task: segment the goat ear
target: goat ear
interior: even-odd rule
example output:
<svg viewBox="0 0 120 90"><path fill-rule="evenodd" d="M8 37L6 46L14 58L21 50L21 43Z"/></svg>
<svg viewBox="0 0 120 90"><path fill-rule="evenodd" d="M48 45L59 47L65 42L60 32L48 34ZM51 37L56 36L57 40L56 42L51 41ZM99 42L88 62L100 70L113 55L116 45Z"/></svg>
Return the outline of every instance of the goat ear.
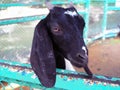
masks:
<svg viewBox="0 0 120 90"><path fill-rule="evenodd" d="M43 20L41 20L36 27L34 34L34 36L32 46L30 58L30 62L33 70L38 77L38 78L42 84L42 85L46 87L50 87L54 86L56 79L56 67L55 58L54 56L52 43L47 31L47 28L45 19Z"/></svg>
<svg viewBox="0 0 120 90"><path fill-rule="evenodd" d="M85 21L81 15L77 15L79 16L74 18L76 18L76 22L78 23L76 23L82 35L83 35L83 33L85 25Z"/></svg>
<svg viewBox="0 0 120 90"><path fill-rule="evenodd" d="M74 7L74 5L72 1L71 0L68 6L68 8L73 7Z"/></svg>

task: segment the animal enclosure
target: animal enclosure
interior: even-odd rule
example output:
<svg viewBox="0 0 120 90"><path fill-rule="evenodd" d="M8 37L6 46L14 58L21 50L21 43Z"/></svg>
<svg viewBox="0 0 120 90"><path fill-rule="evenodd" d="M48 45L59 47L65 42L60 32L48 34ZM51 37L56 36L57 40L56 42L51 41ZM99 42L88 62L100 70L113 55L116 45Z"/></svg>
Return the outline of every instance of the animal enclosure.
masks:
<svg viewBox="0 0 120 90"><path fill-rule="evenodd" d="M7 90L8 86L10 87L8 88L14 89L14 85L10 83L16 83L20 89L23 89L23 86L28 86L30 90L31 90L35 88L41 89L39 88L45 89L45 87L41 86L38 80L31 69L31 67L29 64L29 59L32 41L34 29L37 23L48 14L48 10L45 5L45 0L28 0L28 2L23 0L1 0L0 3L0 89ZM93 48L95 50L101 47L101 46L98 47L94 46L96 40L100 39L104 40L109 37L116 37L118 32L120 31L118 27L120 23L119 21L120 9L119 5L117 5L120 1L118 0L99 0L101 1L95 0L73 0L73 2L79 13L83 16L86 23L86 26L84 30L84 39L89 48L90 52L89 50L90 56L93 52ZM94 54L96 56L90 57L90 60L90 66L95 74L106 75L104 76L103 76L95 75L95 78L93 80L82 77L87 74L61 70L57 69L57 83L53 89L52 87L53 90L60 89L66 89L79 90L79 86L82 89L89 90L89 89L93 90L96 88L100 89L101 86L103 88L101 89L119 90L120 88L120 77L119 66L113 68L111 67L115 72L116 70L118 74L115 73L111 75L112 71L108 71L111 73L103 73L105 72L103 68L98 67L94 67L94 66L96 60L102 59L103 60L99 62L108 62L104 60L103 59L110 55L102 52L103 56L98 56ZM67 7L67 5L72 1L70 0L49 0L52 4L61 6L62 7ZM109 42L113 42L118 45L119 45L119 38L118 41L111 41ZM7 86L2 82L8 82ZM106 41L101 41L99 42L103 42L103 46ZM109 76L113 76L110 78L105 76ZM111 47L106 47L111 50ZM93 45L93 46L89 46L89 44ZM118 48L120 46L116 46L117 49ZM116 55L117 58L120 55ZM114 63L115 60L112 59ZM93 61L94 63L94 64L91 64ZM61 83L65 83L64 85ZM118 70L114 69L117 68ZM77 70L80 71L82 70ZM103 70L104 72L101 71Z"/></svg>

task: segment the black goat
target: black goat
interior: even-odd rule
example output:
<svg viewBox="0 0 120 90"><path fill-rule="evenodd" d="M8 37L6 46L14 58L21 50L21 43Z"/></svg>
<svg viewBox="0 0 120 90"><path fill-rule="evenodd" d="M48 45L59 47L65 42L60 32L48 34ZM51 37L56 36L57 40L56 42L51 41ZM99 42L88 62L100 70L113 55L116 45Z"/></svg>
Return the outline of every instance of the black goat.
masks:
<svg viewBox="0 0 120 90"><path fill-rule="evenodd" d="M33 41L32 46L31 54L30 59L31 65L34 71L43 85L47 87L51 87L54 86L56 79L56 67L58 68L65 69L65 63L64 58L67 58L72 64L73 65L77 67L83 67L89 76L90 77L92 77L92 74L87 65L88 63L88 51L83 39L83 31L85 24L84 20L78 13L74 7L67 8L55 7L51 9L50 10L50 11L46 18L40 21L36 27L35 29Z"/></svg>

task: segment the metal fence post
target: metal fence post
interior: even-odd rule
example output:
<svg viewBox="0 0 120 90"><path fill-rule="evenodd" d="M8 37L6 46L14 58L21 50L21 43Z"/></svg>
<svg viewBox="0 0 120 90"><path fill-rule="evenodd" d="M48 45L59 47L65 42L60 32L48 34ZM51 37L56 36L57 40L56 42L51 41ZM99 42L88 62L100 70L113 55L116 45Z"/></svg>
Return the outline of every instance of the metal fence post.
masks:
<svg viewBox="0 0 120 90"><path fill-rule="evenodd" d="M102 28L102 32L103 34L102 39L105 40L105 33L107 25L107 16L108 4L108 0L104 0L104 10L103 19Z"/></svg>
<svg viewBox="0 0 120 90"><path fill-rule="evenodd" d="M85 9L86 9L85 13L86 11L85 16L85 22L86 24L84 32L84 39L85 43L87 43L88 37L89 24L89 17L90 5L90 0L87 0L85 3Z"/></svg>

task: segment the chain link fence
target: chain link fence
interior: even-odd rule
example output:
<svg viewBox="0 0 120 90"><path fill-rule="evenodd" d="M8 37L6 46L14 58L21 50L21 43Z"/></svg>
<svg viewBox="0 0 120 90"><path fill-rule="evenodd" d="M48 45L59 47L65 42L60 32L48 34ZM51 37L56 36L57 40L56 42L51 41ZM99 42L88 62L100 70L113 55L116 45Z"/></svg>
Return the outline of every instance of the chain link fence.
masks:
<svg viewBox="0 0 120 90"><path fill-rule="evenodd" d="M9 25L5 25L0 27L1 31L0 29L1 32L0 37L0 59L8 60L19 61L25 63L27 63L29 59L29 56L31 48L32 38L35 25L32 24L36 22L29 22L27 23L22 23Z"/></svg>

